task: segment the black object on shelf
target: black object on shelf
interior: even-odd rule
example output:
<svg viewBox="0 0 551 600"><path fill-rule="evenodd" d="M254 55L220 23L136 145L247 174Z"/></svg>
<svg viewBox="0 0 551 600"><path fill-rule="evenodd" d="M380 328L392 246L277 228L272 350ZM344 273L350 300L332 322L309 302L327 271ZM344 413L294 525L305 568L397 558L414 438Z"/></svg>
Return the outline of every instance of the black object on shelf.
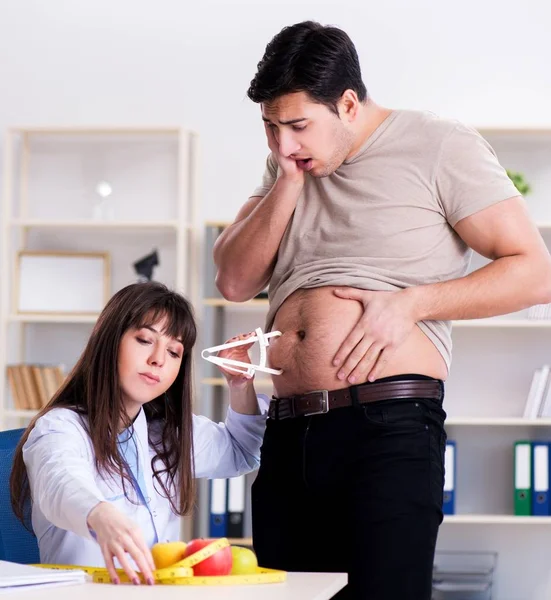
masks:
<svg viewBox="0 0 551 600"><path fill-rule="evenodd" d="M135 270L138 275L138 281L141 282L151 281L153 277L153 273L154 267L159 265L158 253L155 249L153 252L146 256L140 259L133 264Z"/></svg>
<svg viewBox="0 0 551 600"><path fill-rule="evenodd" d="M255 299L268 299L268 288L265 288L265 289L258 293L255 297Z"/></svg>

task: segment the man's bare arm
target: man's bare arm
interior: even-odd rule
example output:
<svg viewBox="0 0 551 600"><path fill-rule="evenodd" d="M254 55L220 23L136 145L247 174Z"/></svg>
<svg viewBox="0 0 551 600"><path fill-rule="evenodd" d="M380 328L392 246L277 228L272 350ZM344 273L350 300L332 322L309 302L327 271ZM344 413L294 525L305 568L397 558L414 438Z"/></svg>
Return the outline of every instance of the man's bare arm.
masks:
<svg viewBox="0 0 551 600"><path fill-rule="evenodd" d="M224 297L229 300L239 302L245 301L253 297L267 285L272 273L281 240L294 211L303 186L303 178L293 178L279 177L270 191L265 197L252 197L240 210L234 223L219 236L214 247L214 261L218 269L216 277L216 285Z"/></svg>
<svg viewBox="0 0 551 600"><path fill-rule="evenodd" d="M412 298L417 321L422 320L475 319L514 312L537 304L551 302L551 257L539 232L529 216L522 197L516 197L501 202L459 221L454 228L468 246L480 254L493 260L489 264L460 279L417 287L405 290Z"/></svg>

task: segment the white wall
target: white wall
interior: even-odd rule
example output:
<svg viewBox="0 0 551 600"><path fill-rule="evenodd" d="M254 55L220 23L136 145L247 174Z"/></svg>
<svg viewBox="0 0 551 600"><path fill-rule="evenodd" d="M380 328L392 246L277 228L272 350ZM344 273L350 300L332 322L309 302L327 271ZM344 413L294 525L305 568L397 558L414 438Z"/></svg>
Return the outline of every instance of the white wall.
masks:
<svg viewBox="0 0 551 600"><path fill-rule="evenodd" d="M375 100L391 107L422 108L477 124L551 123L551 38L548 33L549 11L544 0L511 1L465 0L461 3L438 0L333 1L295 0L203 1L169 0L1 0L0 5L0 131L10 124L183 124L200 131L203 148L203 217L230 220L260 177L266 150L257 106L246 99L246 90L267 42L282 26L308 18L342 26L357 44L366 84Z"/></svg>
<svg viewBox="0 0 551 600"><path fill-rule="evenodd" d="M267 42L282 26L310 18L347 29L357 46L367 86L375 100L388 107L427 109L477 125L551 125L551 40L546 0L511 1L465 0L461 3L442 0L385 0L377 3L359 0L325 2L309 0L251 1L205 0L195 3L182 0L0 0L0 131L11 125L183 125L199 131L203 150L201 219L231 220L262 174L266 151L258 107L246 99L246 90ZM515 527L443 529L440 544L447 548L498 549L502 558L498 599L520 600L521 574L542 573L548 544L548 526L535 537L533 528ZM456 331L456 373L484 378L484 373L472 373L468 357L506 335ZM512 385L503 380L520 405L533 368L543 361L547 351L543 337L524 333L524 342L536 341L522 373L516 372ZM76 350L84 332L67 329L67 361ZM492 365L493 381L498 381L503 367L497 358ZM462 398L450 391L450 410ZM510 335L503 343L512 348Z"/></svg>

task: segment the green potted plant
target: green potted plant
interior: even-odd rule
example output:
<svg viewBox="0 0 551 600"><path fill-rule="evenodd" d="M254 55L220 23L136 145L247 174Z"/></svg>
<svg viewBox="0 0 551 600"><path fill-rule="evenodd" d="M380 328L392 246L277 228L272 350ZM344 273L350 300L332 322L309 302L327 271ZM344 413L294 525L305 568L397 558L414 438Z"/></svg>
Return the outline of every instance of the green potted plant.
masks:
<svg viewBox="0 0 551 600"><path fill-rule="evenodd" d="M530 186L527 182L524 175L522 173L509 170L506 170L507 174L512 181L519 192L522 196L529 194L531 190Z"/></svg>

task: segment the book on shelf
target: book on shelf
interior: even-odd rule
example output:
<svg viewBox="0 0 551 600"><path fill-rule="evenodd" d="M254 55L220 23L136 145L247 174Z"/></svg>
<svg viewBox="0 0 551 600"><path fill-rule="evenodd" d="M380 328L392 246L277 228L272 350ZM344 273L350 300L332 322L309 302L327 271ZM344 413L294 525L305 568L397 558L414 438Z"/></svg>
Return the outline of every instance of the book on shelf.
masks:
<svg viewBox="0 0 551 600"><path fill-rule="evenodd" d="M540 320L544 320L551 319L551 304L539 304L541 305L536 305L529 308L527 315L528 319Z"/></svg>
<svg viewBox="0 0 551 600"><path fill-rule="evenodd" d="M551 418L551 387L550 366L546 364L535 370L532 379L528 393L524 409L523 417L528 419L545 418Z"/></svg>
<svg viewBox="0 0 551 600"><path fill-rule="evenodd" d="M551 441L547 440L519 440L514 443L513 477L514 483L514 515L519 516L551 516L551 496L549 495L550 469L551 464L549 460Z"/></svg>
<svg viewBox="0 0 551 600"><path fill-rule="evenodd" d="M13 405L16 410L24 410L37 411L44 407L52 398L64 381L65 377L62 366L58 366L30 364L16 364L7 366L7 377L13 402Z"/></svg>
<svg viewBox="0 0 551 600"><path fill-rule="evenodd" d="M443 492L443 513L446 515L450 515L455 514L456 480L456 470L457 462L456 441L447 439L446 443L445 452L445 472Z"/></svg>
<svg viewBox="0 0 551 600"><path fill-rule="evenodd" d="M209 526L209 537L217 537L244 538L245 534L246 475L239 475L241 476L223 479L214 479L210 480L210 503Z"/></svg>

